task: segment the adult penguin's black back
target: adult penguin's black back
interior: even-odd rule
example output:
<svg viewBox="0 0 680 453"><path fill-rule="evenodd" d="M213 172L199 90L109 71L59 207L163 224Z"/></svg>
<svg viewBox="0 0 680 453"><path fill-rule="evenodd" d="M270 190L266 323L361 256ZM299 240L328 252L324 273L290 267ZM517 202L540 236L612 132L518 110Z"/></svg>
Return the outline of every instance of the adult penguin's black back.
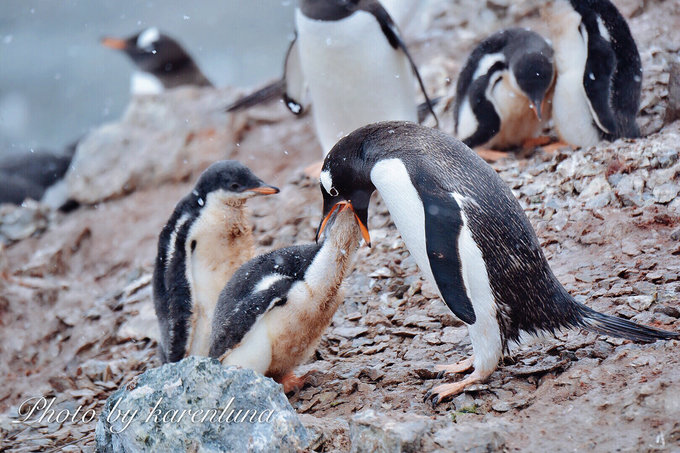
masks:
<svg viewBox="0 0 680 453"><path fill-rule="evenodd" d="M334 199L350 198L360 213L361 207L356 205L375 189L373 168L382 161L397 159L403 163L423 206L406 206L400 211L390 208L390 213L404 237L398 217L409 216L415 208L424 210L427 257L435 280L444 300L458 317L468 324L473 324L480 315L473 295L466 294L454 277L464 265L465 257L456 240L465 226L481 252L496 310L503 348L507 350L508 342L518 340L522 331L530 333L553 332L562 328L577 327L604 334L640 341L677 338L679 334L655 329L597 312L578 302L564 289L551 270L529 221L513 194L492 168L460 141L439 131L405 122L387 122L369 125L356 131L340 141L329 155L324 165L321 177L322 183L331 184L334 197L324 191L324 206L332 206ZM413 256L419 253L406 242Z"/></svg>

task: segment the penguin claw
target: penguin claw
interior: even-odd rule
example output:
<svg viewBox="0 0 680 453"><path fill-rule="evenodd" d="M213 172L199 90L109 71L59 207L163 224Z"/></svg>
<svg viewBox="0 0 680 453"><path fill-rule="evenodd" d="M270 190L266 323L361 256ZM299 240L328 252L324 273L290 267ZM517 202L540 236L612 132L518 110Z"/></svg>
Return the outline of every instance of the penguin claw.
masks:
<svg viewBox="0 0 680 453"><path fill-rule="evenodd" d="M439 371L436 377L436 379L440 379L444 377L446 373L446 371L444 370L440 371Z"/></svg>
<svg viewBox="0 0 680 453"><path fill-rule="evenodd" d="M432 394L432 390L428 390L430 391L427 391L424 397L423 402L427 402L430 398Z"/></svg>

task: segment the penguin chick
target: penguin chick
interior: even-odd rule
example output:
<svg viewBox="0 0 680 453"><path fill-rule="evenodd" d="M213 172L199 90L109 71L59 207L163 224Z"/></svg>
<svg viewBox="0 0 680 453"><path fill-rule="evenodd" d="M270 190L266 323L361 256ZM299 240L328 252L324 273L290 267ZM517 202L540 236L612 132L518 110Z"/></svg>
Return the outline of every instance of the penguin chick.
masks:
<svg viewBox="0 0 680 453"><path fill-rule="evenodd" d="M106 37L101 40L102 45L114 49L123 51L133 62L138 69L131 75L131 94L138 95L158 94L165 90L184 85L192 85L201 87L213 85L202 73L192 58L176 40L160 32L157 28L151 27L125 39Z"/></svg>
<svg viewBox="0 0 680 453"><path fill-rule="evenodd" d="M551 0L542 11L551 31L557 71L553 105L553 120L561 139L575 146L591 146L603 139L612 140L622 137L638 137L640 133L635 119L640 105L642 70L639 53L626 21L613 4L608 0Z"/></svg>
<svg viewBox="0 0 680 453"><path fill-rule="evenodd" d="M554 80L553 51L545 39L535 32L520 28L512 28L495 33L484 40L471 53L458 79L454 115L456 135L469 147L483 146L487 148L506 149L520 146L526 141L537 136L541 131L550 89Z"/></svg>
<svg viewBox="0 0 680 453"><path fill-rule="evenodd" d="M317 134L325 155L340 138L359 127L376 121L391 120L405 120L416 121L418 113L414 90L415 76L432 113L436 117L420 76L396 25L387 11L378 0L301 0L296 11L296 39L292 42L287 54L284 73L285 87L284 102L293 113L300 114L304 111L303 99L308 88L312 105L312 114Z"/></svg>
<svg viewBox="0 0 680 453"><path fill-rule="evenodd" d="M221 290L238 267L254 256L254 246L251 227L245 207L246 200L254 196L278 193L278 189L263 183L246 167L237 161L221 161L213 164L202 174L193 190L178 203L172 215L160 234L153 279L153 297L161 334L160 352L163 361L175 362L188 355L207 355L209 351L210 330L213 311Z"/></svg>
<svg viewBox="0 0 680 453"><path fill-rule="evenodd" d="M356 216L348 203L337 209L326 238L322 244L294 246L277 250L257 257L245 264L237 271L221 293L215 310L210 351L210 356L218 359L224 364L237 365L253 369L283 384L286 393L302 386L303 380L293 375L293 369L313 352L323 332L329 325L336 310L343 300L342 282L351 269L354 255L358 247L361 235Z"/></svg>
<svg viewBox="0 0 680 453"><path fill-rule="evenodd" d="M509 343L519 341L521 331L531 334L552 333L563 328L582 328L597 333L639 341L678 338L680 334L656 329L597 312L575 300L558 281L551 270L529 221L512 192L492 168L463 143L439 131L406 122L385 122L362 127L337 143L325 159L320 178L324 202L323 213L330 213L338 203L350 203L362 225L366 225L369 201L372 193L377 190L385 202L394 222L408 249L426 278L436 286L441 297L455 315L468 325L474 356L456 365L440 367L440 371L461 372L474 367L474 372L462 381L437 387L428 394L434 404L444 398L458 393L471 384L486 380L496 368Z"/></svg>

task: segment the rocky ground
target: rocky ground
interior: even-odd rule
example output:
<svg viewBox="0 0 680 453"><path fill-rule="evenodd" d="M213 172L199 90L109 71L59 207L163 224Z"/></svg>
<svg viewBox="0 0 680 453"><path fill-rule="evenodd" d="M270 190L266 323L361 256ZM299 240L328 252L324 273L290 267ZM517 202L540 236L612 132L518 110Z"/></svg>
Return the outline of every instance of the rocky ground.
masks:
<svg viewBox="0 0 680 453"><path fill-rule="evenodd" d="M0 372L5 378L0 395L0 451L93 450L95 423L60 422L16 423L19 403L34 396L56 397L55 407L101 411L106 397L136 375L159 365L150 283L157 236L176 202L189 191L196 175L211 159L230 158L242 160L267 182L282 187L280 195L252 200L250 204L258 251L312 241L322 208L317 184L301 176L301 169L321 156L308 118L291 119L282 107L261 107L229 118L216 108L234 97L234 91L181 89L160 98L135 103L121 123L95 132L81 154L93 157L76 161L71 190L89 204L67 215L49 213L34 204L18 210L1 208L5 246L0 259ZM346 299L312 359L299 372L313 371L310 384L289 399L306 424L318 433L315 451L349 450L351 439L379 434L406 451L471 448L539 451L680 451L680 358L677 341L642 345L570 330L548 339L533 340L515 349L488 381L435 408L422 401L427 390L440 383L432 365L457 361L471 353L467 331L423 281L380 200L374 199L369 225L374 246L360 249L355 270L347 282ZM605 143L592 148L507 157L493 165L524 206L557 277L577 299L598 310L670 330L680 331L680 198L680 122L663 125L668 99L668 69L680 50L680 4L670 0L623 0L615 2L627 17L641 52L645 73L640 121L646 138ZM434 2L422 19L414 20L406 32L429 88L445 98L439 107L442 129L452 131L450 105L456 74L474 43L493 30L516 24L545 31L538 17L539 1ZM100 149L118 150L103 164L96 165ZM192 121L178 122L190 109ZM77 185L85 177L92 186Z"/></svg>

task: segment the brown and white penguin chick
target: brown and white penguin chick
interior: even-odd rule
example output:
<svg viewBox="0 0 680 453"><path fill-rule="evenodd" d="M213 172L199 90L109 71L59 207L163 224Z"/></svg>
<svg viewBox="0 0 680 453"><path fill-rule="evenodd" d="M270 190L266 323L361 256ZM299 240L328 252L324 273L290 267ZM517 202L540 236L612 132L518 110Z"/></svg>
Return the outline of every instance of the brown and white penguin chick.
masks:
<svg viewBox="0 0 680 453"><path fill-rule="evenodd" d="M218 359L224 364L237 365L255 370L283 384L285 393L303 386L303 379L295 377L292 370L312 353L343 299L342 282L351 270L354 255L359 245L361 233L356 216L348 203L336 210L323 243L288 247L259 256L245 264L237 271L221 293L214 314L210 356Z"/></svg>
<svg viewBox="0 0 680 453"><path fill-rule="evenodd" d="M245 207L246 200L254 196L278 193L279 189L265 184L245 166L236 161L220 161L211 165L200 177L192 192L180 201L160 235L153 279L153 297L161 335L160 352L163 361L175 362L188 355L208 355L213 311L221 290L241 264L252 258L254 254L254 244L251 227Z"/></svg>

